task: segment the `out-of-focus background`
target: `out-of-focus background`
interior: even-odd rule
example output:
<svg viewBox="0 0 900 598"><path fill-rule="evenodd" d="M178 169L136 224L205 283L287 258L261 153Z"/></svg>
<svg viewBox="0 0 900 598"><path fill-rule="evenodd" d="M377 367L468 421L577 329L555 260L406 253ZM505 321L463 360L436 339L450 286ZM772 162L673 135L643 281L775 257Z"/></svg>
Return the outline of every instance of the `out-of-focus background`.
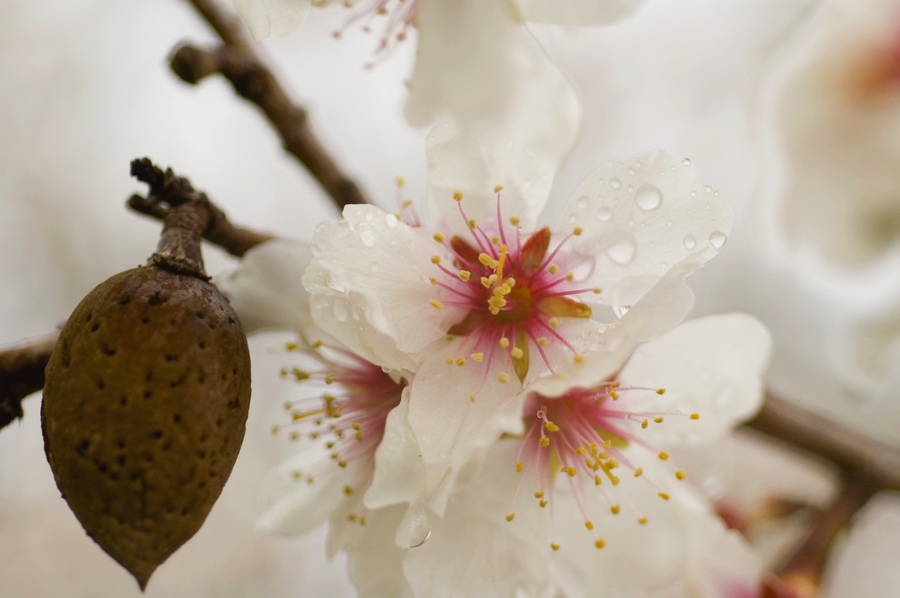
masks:
<svg viewBox="0 0 900 598"><path fill-rule="evenodd" d="M698 314L742 309L758 316L772 329L776 344L769 383L776 393L896 443L900 436L900 351L900 250L890 236L871 259L847 265L793 234L797 218L816 229L817 207L839 188L841 197L854 197L853 177L823 190L795 182L797 144L784 141L800 114L830 122L841 114L783 99L847 10L896 20L895 2L844 3L807 0L649 0L634 18L609 28L586 31L544 27L534 30L579 89L585 104L585 132L557 178L546 219L550 222L581 178L606 161L656 147L693 159L702 180L733 202L735 231L719 257L694 278ZM124 199L142 188L128 176L129 160L145 155L190 177L197 188L207 191L236 223L290 237L308 239L319 221L338 215L310 178L280 148L279 141L255 108L239 99L216 77L192 88L168 73L167 56L178 40L202 42L215 39L184 1L10 0L0 6L0 343L42 334L58 326L91 288L111 275L142 263L155 248L159 225L124 209ZM284 360L271 337L252 340L254 392L246 442L229 483L203 529L153 575L147 596L223 596L352 595L343 560L325 561L324 531L304 539L273 538L254 531L253 518L264 504L264 477L292 448L269 433L293 387L276 376ZM371 69L378 36L351 27L338 41L331 34L345 24L349 12L336 7L316 11L297 33L262 45L296 99L308 107L314 126L339 161L383 207L396 205L395 175L405 176L410 197L422 196L425 130L409 128L401 112L414 51L413 42L400 43ZM0 433L0 597L114 597L139 595L135 581L87 538L59 495L43 455L38 395L25 400L25 417ZM821 504L830 493L829 476L802 464L774 467L783 457L752 438L730 445L736 462L722 470L721 487L748 501L771 490ZM835 556L830 596L851 596L847 580L872 575L873 559L859 554L900 555L900 545L877 531L898 526L897 497L882 496L848 542L847 557ZM223 272L235 261L210 247L205 254L209 273ZM887 140L865 164L882 164L893 149ZM792 221L783 217L793 197L805 193ZM813 140L804 156L816 156L826 142ZM890 121L890 103L873 112ZM816 160L808 159L803 172L815 174ZM879 197L890 199L890 184L878 189ZM769 558L781 548L762 542ZM900 205L899 174L894 199Z"/></svg>

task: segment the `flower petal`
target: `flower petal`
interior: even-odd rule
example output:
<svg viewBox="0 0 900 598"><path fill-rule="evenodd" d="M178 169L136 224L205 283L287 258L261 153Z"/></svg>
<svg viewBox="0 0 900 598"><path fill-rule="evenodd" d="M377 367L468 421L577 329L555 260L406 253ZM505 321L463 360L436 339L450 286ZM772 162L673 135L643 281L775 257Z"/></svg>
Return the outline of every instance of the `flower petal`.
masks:
<svg viewBox="0 0 900 598"><path fill-rule="evenodd" d="M309 296L302 284L301 277L312 257L311 251L308 244L297 241L274 239L254 247L243 256L239 265L233 270L215 278L214 283L228 298L239 316L245 332L249 334L262 329L277 329L288 330L307 329L311 324L309 313Z"/></svg>
<svg viewBox="0 0 900 598"><path fill-rule="evenodd" d="M304 22L310 10L312 4L311 0L231 0L255 40L258 41L269 36L272 31L277 35L284 36L292 32Z"/></svg>
<svg viewBox="0 0 900 598"><path fill-rule="evenodd" d="M343 221L320 224L314 236L312 249L314 257L303 278L304 285L311 294L311 315L318 326L373 363L395 369L416 370L423 349L435 340L444 336L451 325L463 317L458 308L447 307L438 312L428 303L437 293L427 278L435 272L429 256L445 254L444 249L419 229L413 228L373 206L352 205L345 208Z"/></svg>
<svg viewBox="0 0 900 598"><path fill-rule="evenodd" d="M689 257L698 256L701 264L715 255L725 242L732 226L732 210L710 187L693 186L694 168L688 160L680 160L661 151L653 151L605 165L596 170L578 187L560 216L558 229L580 227L584 232L571 240L571 247L597 259L591 283L605 290L598 300L621 305L632 305L673 265Z"/></svg>
<svg viewBox="0 0 900 598"><path fill-rule="evenodd" d="M398 547L385 539L390 538L399 524L404 512L403 507L394 507L370 513L357 542L349 552L348 557L350 574L360 598L380 598L384 597L411 598L413 594L403 574L402 563L408 551Z"/></svg>
<svg viewBox="0 0 900 598"><path fill-rule="evenodd" d="M770 359L772 340L766 328L755 318L742 314L727 314L706 317L687 322L661 338L638 347L620 374L623 386L665 387L663 396L650 392L625 397L611 407L634 412L657 412L674 411L683 415L665 418L665 422L641 431L640 436L655 445L673 445L709 442L722 437L736 425L752 416L762 405L763 387L762 377ZM688 418L691 413L699 414L699 420Z"/></svg>
<svg viewBox="0 0 900 598"><path fill-rule="evenodd" d="M576 27L595 26L611 23L627 17L642 4L644 0L516 0L525 19L530 22L539 23L556 24Z"/></svg>

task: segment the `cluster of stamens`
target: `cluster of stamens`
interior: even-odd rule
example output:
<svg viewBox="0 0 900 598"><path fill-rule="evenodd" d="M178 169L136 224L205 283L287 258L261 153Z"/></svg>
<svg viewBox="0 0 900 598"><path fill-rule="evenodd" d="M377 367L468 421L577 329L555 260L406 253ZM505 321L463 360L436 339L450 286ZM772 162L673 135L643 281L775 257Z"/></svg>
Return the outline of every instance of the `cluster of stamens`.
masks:
<svg viewBox="0 0 900 598"><path fill-rule="evenodd" d="M497 233L491 235L473 219L468 218L462 206L462 193L453 195L470 235L468 239L436 233L433 238L452 255L452 266L445 265L438 254L430 259L440 272L429 280L441 290L442 300L434 297L428 301L433 308L455 307L465 309L465 316L448 330L448 335L465 338L456 355L446 357L448 364L464 365L467 359L487 364L485 376L493 364L499 368L498 379L503 382L510 380L510 367L522 382L529 371L531 352L535 349L550 373L557 373L545 349L552 342L567 348L578 362L578 353L559 330L562 318L589 318L593 312L589 306L573 297L586 293L600 293L598 288L583 288L577 283L575 274L564 267L579 265L584 257L565 254L562 250L568 240L581 234L582 230L576 227L550 251L551 231L546 227L533 233L523 241L519 217L512 217L505 224L500 213L500 187L497 187Z"/></svg>
<svg viewBox="0 0 900 598"><path fill-rule="evenodd" d="M609 511L613 516L621 514L624 509L604 487L618 487L626 473L632 478L639 478L664 500L669 500L669 494L655 486L622 450L630 444L638 445L654 453L659 461L669 462L668 452L656 450L621 423L625 421L638 421L642 430L653 424L662 424L668 415L682 416L680 413L626 411L610 405L624 394L652 392L662 396L664 389L624 386L618 381L611 380L591 389L574 388L561 397L546 397L536 393L529 394L525 408L526 434L522 442L515 467L518 473L533 475L535 487L533 495L539 508L544 508L551 504L553 489L558 476L566 475L583 517L586 530L593 533L596 527L584 498L585 486L596 486L609 504ZM594 545L598 548L606 547L605 539L595 534ZM683 469L673 469L676 480L687 479ZM639 515L636 520L639 525L647 524L647 516ZM510 522L516 517L513 511L505 519ZM698 412L687 416L693 420L699 419ZM559 550L560 546L551 541L551 549ZM513 503L518 496L518 488Z"/></svg>
<svg viewBox="0 0 900 598"><path fill-rule="evenodd" d="M341 28L333 33L335 38L340 38L347 29L359 25L363 32L368 33L372 31L374 22L379 19L385 19L379 26L381 33L376 53L381 52L392 47L394 43L401 42L407 38L409 28L414 25L416 16L416 0L343 0L342 4L347 8L354 11Z"/></svg>
<svg viewBox="0 0 900 598"><path fill-rule="evenodd" d="M284 408L290 413L291 421L287 424L273 426L273 434L280 435L286 431L291 442L306 439L322 445L328 452L328 458L317 464L308 471L293 471L292 475L294 479L312 484L317 477L347 466L353 460L366 459L370 461L364 469L363 478L369 479L374 463L372 458L383 437L387 414L399 404L405 381L397 381L379 367L343 349L325 346L320 340L310 344L288 343L287 348L312 358L318 365L317 369L283 368L280 375L307 385L314 385L325 391L320 394L286 403ZM348 495L353 493L353 485L347 485L343 492Z"/></svg>

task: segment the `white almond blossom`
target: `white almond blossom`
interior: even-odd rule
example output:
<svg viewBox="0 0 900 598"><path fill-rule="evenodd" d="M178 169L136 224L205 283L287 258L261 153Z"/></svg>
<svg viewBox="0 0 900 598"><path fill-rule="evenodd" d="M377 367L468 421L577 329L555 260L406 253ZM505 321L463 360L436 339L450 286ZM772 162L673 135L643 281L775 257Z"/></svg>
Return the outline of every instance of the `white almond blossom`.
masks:
<svg viewBox="0 0 900 598"><path fill-rule="evenodd" d="M670 330L685 316L693 299L682 281L721 248L731 227L730 209L709 187L693 186L694 170L690 162L657 151L601 166L578 187L555 227L531 228L540 206L498 188L494 203L477 198L472 206L457 192L454 197L430 198L436 205L429 214L457 213L455 218L426 224L407 207L401 215L388 214L373 206L347 206L343 221L319 225L313 240L313 260L302 280L311 294L311 311L316 324L360 356L386 369L416 373L410 384L407 418L388 418L385 439L376 452L375 475L365 503L371 509L407 502L412 506L398 532L397 542L404 547L422 542L432 518L441 516L456 482L472 476L484 452L503 434L521 434L525 388L553 397L575 384L596 384L596 375L611 376L637 345ZM380 477L399 468L408 473L402 483ZM614 313L626 316L614 324Z"/></svg>
<svg viewBox="0 0 900 598"><path fill-rule="evenodd" d="M900 115L900 30L895 26L900 13L900 3L895 0L842 0L822 3L781 56L768 88L768 117L774 152L769 169L770 185L764 194L777 199L779 217L791 242L814 248L815 252L844 267L857 267L896 250L900 236Z"/></svg>

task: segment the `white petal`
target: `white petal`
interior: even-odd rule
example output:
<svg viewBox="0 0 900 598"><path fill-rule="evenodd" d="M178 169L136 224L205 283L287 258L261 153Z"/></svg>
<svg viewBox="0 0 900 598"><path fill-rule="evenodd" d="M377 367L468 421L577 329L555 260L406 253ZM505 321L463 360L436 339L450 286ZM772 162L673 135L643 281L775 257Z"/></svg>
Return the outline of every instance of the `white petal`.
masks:
<svg viewBox="0 0 900 598"><path fill-rule="evenodd" d="M301 277L312 256L308 243L276 239L261 244L248 251L235 269L214 279L214 283L228 298L239 316L245 332L249 334L261 329L279 329L288 330L307 329L311 324L309 313L309 297L301 282Z"/></svg>
<svg viewBox="0 0 900 598"><path fill-rule="evenodd" d="M579 99L570 82L557 68L522 23L507 0L420 0L418 24L420 34L419 53L411 84L408 112L411 120L423 124L439 118L429 135L427 147L429 163L428 217L433 223L442 220L459 231L466 229L451 198L455 190L463 191L468 216L484 223L496 217L495 185L503 185L503 215L520 217L528 229L546 201L556 169L573 144L580 130L581 112Z"/></svg>
<svg viewBox="0 0 900 598"><path fill-rule="evenodd" d="M258 41L269 36L272 31L277 35L284 36L292 32L303 23L309 12L311 5L311 0L232 0L241 18L245 23L254 39Z"/></svg>
<svg viewBox="0 0 900 598"><path fill-rule="evenodd" d="M279 467L274 474L273 486L270 497L270 506L257 520L257 526L262 529L290 535L300 535L308 533L326 521L335 513L349 510L351 503L359 503L359 496L347 496L344 492L344 486L354 486L370 465L364 458L349 462L346 468L336 468L322 475L315 475L316 469L321 469L322 464L331 465L328 454L310 447ZM306 479L309 474L313 476L313 484ZM294 472L301 472L299 478Z"/></svg>
<svg viewBox="0 0 900 598"><path fill-rule="evenodd" d="M348 560L351 577L361 598L381 598L385 597L410 598L414 595L404 577L402 567L403 559L408 551L398 547L390 540L405 511L401 506L369 513L357 543L349 552Z"/></svg>
<svg viewBox="0 0 900 598"><path fill-rule="evenodd" d="M644 0L516 0L525 19L530 22L555 24L579 27L602 25L617 21L631 14L636 8L642 4Z"/></svg>
<svg viewBox="0 0 900 598"><path fill-rule="evenodd" d="M420 229L413 228L373 206L352 205L345 208L343 222L322 223L317 229L313 241L313 259L302 280L311 295L311 310L314 321L325 331L337 338L353 351L376 364L396 369L414 370L421 359L422 350L435 340L444 336L451 325L464 316L457 308L446 307L439 311L428 303L439 290L427 280L436 270L429 257L436 255L446 256L442 246L436 243Z"/></svg>
<svg viewBox="0 0 900 598"><path fill-rule="evenodd" d="M664 387L666 392L661 396L649 391L620 393L623 397L611 408L639 412L661 412L674 411L682 415L666 416L664 422L639 431L640 436L655 445L669 445L709 442L721 437L735 426L753 415L761 407L763 395L762 376L769 362L772 345L771 336L763 325L753 317L742 314L728 314L701 318L685 323L661 338L638 347L619 376L623 386ZM693 420L687 416L698 412L699 420Z"/></svg>
<svg viewBox="0 0 900 598"><path fill-rule="evenodd" d="M675 264L689 257L701 257L700 263L714 256L723 245L732 227L732 209L710 187L693 186L694 168L689 161L677 159L661 151L653 151L605 165L596 170L577 188L558 221L558 230L582 227L583 233L570 241L570 248L595 257L596 263L591 283L602 288L601 302L611 300L621 304L632 304Z"/></svg>

